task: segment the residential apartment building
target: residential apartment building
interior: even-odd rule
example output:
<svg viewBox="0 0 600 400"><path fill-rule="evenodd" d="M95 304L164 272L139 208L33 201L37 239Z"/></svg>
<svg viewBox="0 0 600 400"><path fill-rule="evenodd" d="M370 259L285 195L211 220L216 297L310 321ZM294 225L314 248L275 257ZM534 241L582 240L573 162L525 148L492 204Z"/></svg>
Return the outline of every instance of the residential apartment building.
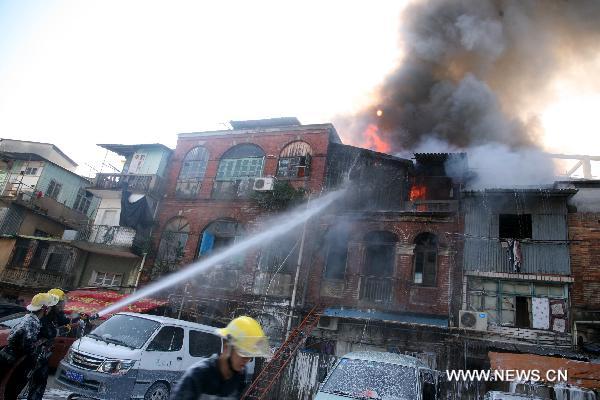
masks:
<svg viewBox="0 0 600 400"><path fill-rule="evenodd" d="M40 288L63 287L70 286L73 282L74 265L78 253L62 239L64 231L85 224L95 215L100 199L87 189L91 182L75 173L77 164L52 144L3 139L0 142L0 241L0 280L2 284L2 295L16 296L36 292Z"/></svg>
<svg viewBox="0 0 600 400"><path fill-rule="evenodd" d="M123 161L122 170L109 173L97 173L89 189L91 193L101 198L95 218L89 224L83 225L65 235L80 253L76 269L75 286L80 287L103 287L128 292L136 286L146 256L150 250L150 240L157 209L164 194L167 170L172 150L162 144L100 144L99 146L122 157Z"/></svg>

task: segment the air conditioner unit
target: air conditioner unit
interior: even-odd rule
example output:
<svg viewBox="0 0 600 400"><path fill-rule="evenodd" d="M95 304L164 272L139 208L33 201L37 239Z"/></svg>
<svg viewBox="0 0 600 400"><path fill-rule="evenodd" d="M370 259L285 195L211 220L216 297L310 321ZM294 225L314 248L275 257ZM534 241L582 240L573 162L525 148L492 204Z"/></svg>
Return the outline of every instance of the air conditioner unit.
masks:
<svg viewBox="0 0 600 400"><path fill-rule="evenodd" d="M256 178L254 181L253 189L256 191L269 191L273 190L274 185L275 181L275 178L271 177L264 177L262 178Z"/></svg>
<svg viewBox="0 0 600 400"><path fill-rule="evenodd" d="M317 325L319 329L330 330L334 331L337 330L338 326L338 318L332 317L328 317L324 316L319 319L318 325Z"/></svg>
<svg viewBox="0 0 600 400"><path fill-rule="evenodd" d="M476 330L485 331L488 327L488 317L487 313L483 312L474 311L466 310L460 310L459 317L459 326L460 328Z"/></svg>

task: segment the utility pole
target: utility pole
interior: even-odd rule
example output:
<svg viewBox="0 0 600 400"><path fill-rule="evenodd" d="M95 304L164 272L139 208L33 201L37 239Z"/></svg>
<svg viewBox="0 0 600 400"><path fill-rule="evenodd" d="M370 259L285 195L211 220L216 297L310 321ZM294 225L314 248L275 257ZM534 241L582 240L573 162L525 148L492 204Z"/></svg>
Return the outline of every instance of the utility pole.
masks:
<svg viewBox="0 0 600 400"><path fill-rule="evenodd" d="M302 233L300 246L295 275L292 295L290 303L290 310L288 318L286 333L286 338L288 337L291 327L293 316L297 291L298 280L302 262L303 252L305 241L306 231L308 220L306 220L303 225L303 229ZM309 195L306 208L308 209L310 201L310 193Z"/></svg>

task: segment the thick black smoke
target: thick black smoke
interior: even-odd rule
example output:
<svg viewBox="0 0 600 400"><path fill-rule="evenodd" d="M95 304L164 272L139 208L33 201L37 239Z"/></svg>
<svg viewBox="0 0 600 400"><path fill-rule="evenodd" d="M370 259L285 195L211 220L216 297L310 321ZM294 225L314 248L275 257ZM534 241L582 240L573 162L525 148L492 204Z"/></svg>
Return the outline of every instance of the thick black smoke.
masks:
<svg viewBox="0 0 600 400"><path fill-rule="evenodd" d="M550 84L564 69L597 56L600 45L600 0L434 0L416 2L407 7L402 14L400 35L403 54L401 65L383 81L371 106L352 116L336 121L345 139L356 144L363 142L362 137L368 124L376 124L381 137L391 145L392 152L416 150L423 143L433 138L459 149L500 144L511 150L538 148L540 131L534 109L545 100Z"/></svg>

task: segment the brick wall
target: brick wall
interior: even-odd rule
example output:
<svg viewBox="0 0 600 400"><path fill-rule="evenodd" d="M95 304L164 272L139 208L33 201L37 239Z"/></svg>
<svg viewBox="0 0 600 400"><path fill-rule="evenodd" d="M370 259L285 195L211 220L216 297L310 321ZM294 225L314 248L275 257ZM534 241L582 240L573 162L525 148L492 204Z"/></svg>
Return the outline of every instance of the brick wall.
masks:
<svg viewBox="0 0 600 400"><path fill-rule="evenodd" d="M571 242L570 246L571 268L572 274L574 278L574 282L572 286L571 303L573 307L582 308L592 310L600 310L600 213L589 213L580 212L568 214L569 236Z"/></svg>
<svg viewBox="0 0 600 400"><path fill-rule="evenodd" d="M157 228L153 230L152 240L153 248L157 250L164 227L170 219L180 216L186 218L190 225L190 230L181 265L190 264L197 256L197 252L203 230L212 222L218 219L232 219L241 223L248 233L252 231L257 220L264 212L251 200L212 200L211 195L220 157L233 146L244 143L250 143L260 146L266 154L263 176L275 176L280 152L289 143L300 140L309 144L312 149L311 169L308 177L288 180L294 187L302 187L311 192L318 192L322 189L325 172L327 149L329 142L329 129L325 126L321 128L312 126L302 130L283 130L276 132L261 132L241 134L226 131L221 134L204 135L200 134L189 137L180 137L168 167L166 193L159 210L157 218ZM205 175L197 199L182 199L175 198L175 190L178 176L182 166L182 162L188 152L195 147L202 145L209 151L209 159ZM255 260L250 255L243 271L254 274ZM149 256L144 281L149 279L148 273L154 262L154 258Z"/></svg>
<svg viewBox="0 0 600 400"><path fill-rule="evenodd" d="M374 217L368 220L359 221L354 225L349 247L345 284L339 297L328 297L321 291L325 262L326 246L324 246L321 256L317 258L311 267L308 288L308 301L315 302L319 299L326 304L360 308L384 309L390 311L421 313L435 315L448 315L450 307L451 286L453 279L452 271L457 269L456 260L457 247L453 235L448 235L447 232L456 232L457 222L455 218L410 217L396 217L389 218ZM396 260L392 286L393 294L391 303L386 304L369 302L360 298L360 282L365 274L362 255L364 250L363 238L368 232L384 230L396 234L399 240L396 246ZM412 246L417 235L423 232L431 232L438 236L439 244L437 263L436 286L426 287L413 283L414 259Z"/></svg>

